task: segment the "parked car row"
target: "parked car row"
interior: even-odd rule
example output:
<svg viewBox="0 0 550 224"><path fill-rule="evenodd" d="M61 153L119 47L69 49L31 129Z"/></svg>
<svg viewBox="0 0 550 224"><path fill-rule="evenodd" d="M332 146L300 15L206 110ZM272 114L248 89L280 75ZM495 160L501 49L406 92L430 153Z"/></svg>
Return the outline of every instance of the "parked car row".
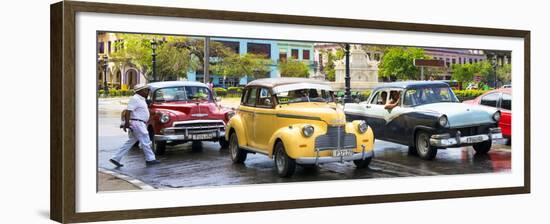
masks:
<svg viewBox="0 0 550 224"><path fill-rule="evenodd" d="M235 111L221 107L210 89L202 83L173 81L149 83L150 95L148 99L151 116L148 126L155 153L164 154L167 144L178 144L188 142L198 144L202 141L216 141L224 148L229 148L231 157L234 163L243 163L249 153L265 155L273 159L279 176L288 177L294 173L296 166L313 167L323 163L353 161L357 168L367 168L374 155L374 138L406 145L423 159L432 159L436 156L438 149L468 145L472 145L477 153L487 153L491 148L492 140L502 138L503 125L499 128L498 123L503 115L500 112L505 105L503 93L499 93L501 98L495 108L460 103L447 83L434 81L420 82L403 82L384 84L374 89L366 102L342 104L337 104L332 87L325 82L299 78L268 78L252 81L244 88L239 107Z"/></svg>

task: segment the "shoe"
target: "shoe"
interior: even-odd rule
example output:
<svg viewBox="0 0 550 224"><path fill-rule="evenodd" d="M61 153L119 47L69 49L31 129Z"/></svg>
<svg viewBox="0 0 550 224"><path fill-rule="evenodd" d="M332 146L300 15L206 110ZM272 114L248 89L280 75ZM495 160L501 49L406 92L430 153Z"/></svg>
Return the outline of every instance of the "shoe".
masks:
<svg viewBox="0 0 550 224"><path fill-rule="evenodd" d="M118 167L122 167L124 165L122 164L117 161L113 159L108 160L112 163L118 168Z"/></svg>
<svg viewBox="0 0 550 224"><path fill-rule="evenodd" d="M161 162L157 160L154 160L150 161L146 161L146 165L149 165L147 166L151 165L155 165L160 163Z"/></svg>

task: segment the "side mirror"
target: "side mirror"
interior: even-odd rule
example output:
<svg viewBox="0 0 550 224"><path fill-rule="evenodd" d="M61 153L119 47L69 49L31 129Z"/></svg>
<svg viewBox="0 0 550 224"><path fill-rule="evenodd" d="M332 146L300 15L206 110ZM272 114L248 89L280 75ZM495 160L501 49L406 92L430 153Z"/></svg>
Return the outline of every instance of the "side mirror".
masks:
<svg viewBox="0 0 550 224"><path fill-rule="evenodd" d="M221 102L222 98L219 96L218 95L215 99L216 102Z"/></svg>
<svg viewBox="0 0 550 224"><path fill-rule="evenodd" d="M147 98L146 103L149 107L152 103L152 100L148 99Z"/></svg>
<svg viewBox="0 0 550 224"><path fill-rule="evenodd" d="M271 100L269 99L265 99L265 101L264 101L266 105L272 106Z"/></svg>

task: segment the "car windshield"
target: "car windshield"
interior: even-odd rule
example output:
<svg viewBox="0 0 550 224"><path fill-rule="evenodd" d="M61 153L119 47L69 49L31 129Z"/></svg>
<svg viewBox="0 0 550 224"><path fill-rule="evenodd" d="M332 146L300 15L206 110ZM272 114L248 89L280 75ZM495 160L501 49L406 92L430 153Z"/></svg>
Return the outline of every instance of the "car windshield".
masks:
<svg viewBox="0 0 550 224"><path fill-rule="evenodd" d="M155 91L154 96L154 102L166 102L189 101L208 101L212 100L210 91L208 88L199 86L180 86L176 87L161 88Z"/></svg>
<svg viewBox="0 0 550 224"><path fill-rule="evenodd" d="M279 104L289 103L312 102L334 102L333 94L332 91L317 89L299 89L277 93L276 96Z"/></svg>
<svg viewBox="0 0 550 224"><path fill-rule="evenodd" d="M403 101L403 105L410 106L415 106L419 105L435 103L444 102L459 102L450 87L427 87L425 88L409 89L405 92Z"/></svg>

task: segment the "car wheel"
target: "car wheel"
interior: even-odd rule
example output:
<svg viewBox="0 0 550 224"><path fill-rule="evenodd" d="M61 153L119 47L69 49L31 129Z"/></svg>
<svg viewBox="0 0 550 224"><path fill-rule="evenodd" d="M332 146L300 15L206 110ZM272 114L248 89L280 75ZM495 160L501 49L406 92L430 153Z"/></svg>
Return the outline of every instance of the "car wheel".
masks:
<svg viewBox="0 0 550 224"><path fill-rule="evenodd" d="M370 158L366 158L363 160L364 159L354 160L353 163L355 164L356 168L360 169L367 168L371 161L372 161L372 157L368 157Z"/></svg>
<svg viewBox="0 0 550 224"><path fill-rule="evenodd" d="M408 154L410 155L417 156L418 154L416 147L413 146L409 146L408 149Z"/></svg>
<svg viewBox="0 0 550 224"><path fill-rule="evenodd" d="M219 139L219 143L221 147L221 149L227 149L229 146L229 142L227 140L226 141L224 137L223 137Z"/></svg>
<svg viewBox="0 0 550 224"><path fill-rule="evenodd" d="M192 141L192 146L191 144L192 150L192 151L197 152L201 151L202 149L202 142L200 141Z"/></svg>
<svg viewBox="0 0 550 224"><path fill-rule="evenodd" d="M492 142L490 141L484 141L486 142L477 143L473 145L474 150L476 151L476 154L485 154L489 152L491 148L492 144Z"/></svg>
<svg viewBox="0 0 550 224"><path fill-rule="evenodd" d="M437 153L437 148L431 146L429 140L430 136L427 132L419 131L415 139L415 145L417 150L416 150L420 158L427 160L431 160L435 158Z"/></svg>
<svg viewBox="0 0 550 224"><path fill-rule="evenodd" d="M238 143L238 139L236 133L232 133L230 136L229 145L230 152L233 163L243 163L246 159L247 155L246 151L242 150L239 146Z"/></svg>
<svg viewBox="0 0 550 224"><path fill-rule="evenodd" d="M284 146L282 142L277 142L275 148L275 165L277 169L279 176L284 178L287 177L291 177L294 173L296 166L295 160L289 157L286 152Z"/></svg>
<svg viewBox="0 0 550 224"><path fill-rule="evenodd" d="M150 139L152 145L151 147L155 155L161 155L165 154L166 148L166 141L155 141L154 138L154 133L152 129L150 129L148 130Z"/></svg>

